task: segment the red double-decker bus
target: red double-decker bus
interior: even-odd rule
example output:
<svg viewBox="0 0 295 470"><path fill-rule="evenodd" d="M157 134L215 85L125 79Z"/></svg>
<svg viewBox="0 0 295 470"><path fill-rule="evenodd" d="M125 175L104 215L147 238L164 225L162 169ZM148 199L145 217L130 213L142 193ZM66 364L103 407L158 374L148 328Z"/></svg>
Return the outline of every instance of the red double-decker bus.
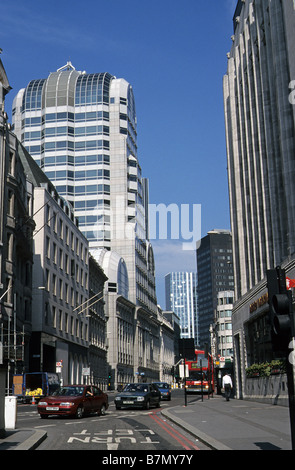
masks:
<svg viewBox="0 0 295 470"><path fill-rule="evenodd" d="M199 393L201 392L210 394L214 392L214 368L213 359L210 353L206 356L204 351L200 350L195 350L196 359L192 361L185 360L187 366L186 369L187 373L186 382L186 393Z"/></svg>

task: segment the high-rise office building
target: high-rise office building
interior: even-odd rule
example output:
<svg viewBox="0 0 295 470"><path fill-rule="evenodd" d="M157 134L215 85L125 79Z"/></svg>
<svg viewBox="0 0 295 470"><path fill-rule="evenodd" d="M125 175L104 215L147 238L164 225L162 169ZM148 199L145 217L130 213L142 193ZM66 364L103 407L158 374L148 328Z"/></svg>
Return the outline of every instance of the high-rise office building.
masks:
<svg viewBox="0 0 295 470"><path fill-rule="evenodd" d="M156 313L155 276L154 261L152 247L148 240L147 227L148 188L147 181L142 176L137 154L137 123L134 97L132 87L126 80L117 78L107 73L87 73L76 70L69 61L65 66L52 73L45 79L32 80L25 89L19 91L13 102L13 129L19 139L55 186L59 194L72 204L75 216L79 221L79 228L88 240L90 251L97 260L101 259L101 251L110 250L118 253L125 261L128 273L124 272L124 264L122 264L121 279L125 278L128 289L124 289L131 301Z"/></svg>
<svg viewBox="0 0 295 470"><path fill-rule="evenodd" d="M193 272L173 272L165 275L165 286L166 310L174 312L179 318L180 322L180 337L184 339L193 338L195 339L195 345L198 346L198 335L197 312L197 273Z"/></svg>
<svg viewBox="0 0 295 470"><path fill-rule="evenodd" d="M197 250L198 293L198 310L200 346L203 348L206 342L210 348L211 341L210 332L210 325L214 324L215 313L218 301L218 293L222 291L233 290L234 284L232 257L232 240L231 233L226 230L211 230L206 236L201 239L201 243Z"/></svg>
<svg viewBox="0 0 295 470"><path fill-rule="evenodd" d="M293 0L276 1L268 0L238 0L235 12L231 49L228 55L227 71L223 83L231 221L233 238L235 286L235 302L233 308L233 327L236 387L238 397L247 397L245 369L254 363L269 362L279 355L274 350L271 342L266 271L280 265L286 270L287 277L294 278L295 272L295 104L294 96L295 82L295 4ZM275 398L277 404L279 398L281 391Z"/></svg>

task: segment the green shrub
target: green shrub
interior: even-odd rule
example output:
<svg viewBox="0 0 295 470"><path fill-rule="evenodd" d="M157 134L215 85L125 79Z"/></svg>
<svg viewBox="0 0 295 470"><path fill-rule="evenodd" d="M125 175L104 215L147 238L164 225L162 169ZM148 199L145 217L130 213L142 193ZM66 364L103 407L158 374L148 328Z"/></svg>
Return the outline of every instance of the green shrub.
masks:
<svg viewBox="0 0 295 470"><path fill-rule="evenodd" d="M283 373L286 371L286 367L285 360L281 359L277 359L270 362L260 363L253 364L247 368L246 369L246 376L249 377L257 376L262 377L269 377L274 370L278 371L279 373Z"/></svg>

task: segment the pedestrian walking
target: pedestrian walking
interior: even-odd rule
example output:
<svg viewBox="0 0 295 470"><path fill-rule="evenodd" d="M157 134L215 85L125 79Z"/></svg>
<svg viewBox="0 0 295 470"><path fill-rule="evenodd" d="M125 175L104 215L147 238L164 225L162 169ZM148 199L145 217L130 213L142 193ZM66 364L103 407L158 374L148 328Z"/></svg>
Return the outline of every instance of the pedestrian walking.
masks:
<svg viewBox="0 0 295 470"><path fill-rule="evenodd" d="M222 386L224 389L226 401L230 401L229 400L231 394L231 391L233 387L231 376L228 374L227 374L223 376L222 382Z"/></svg>

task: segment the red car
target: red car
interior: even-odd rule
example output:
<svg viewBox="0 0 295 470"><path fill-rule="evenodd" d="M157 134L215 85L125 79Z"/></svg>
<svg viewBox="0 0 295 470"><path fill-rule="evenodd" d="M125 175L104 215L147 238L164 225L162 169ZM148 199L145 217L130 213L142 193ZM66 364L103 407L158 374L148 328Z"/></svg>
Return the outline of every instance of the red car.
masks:
<svg viewBox="0 0 295 470"><path fill-rule="evenodd" d="M51 415L72 416L77 418L81 418L86 414L94 412L104 415L108 407L108 395L103 392L96 386L82 385L67 385L59 388L53 395L42 398L37 405L38 414L39 412L41 418L47 418Z"/></svg>

